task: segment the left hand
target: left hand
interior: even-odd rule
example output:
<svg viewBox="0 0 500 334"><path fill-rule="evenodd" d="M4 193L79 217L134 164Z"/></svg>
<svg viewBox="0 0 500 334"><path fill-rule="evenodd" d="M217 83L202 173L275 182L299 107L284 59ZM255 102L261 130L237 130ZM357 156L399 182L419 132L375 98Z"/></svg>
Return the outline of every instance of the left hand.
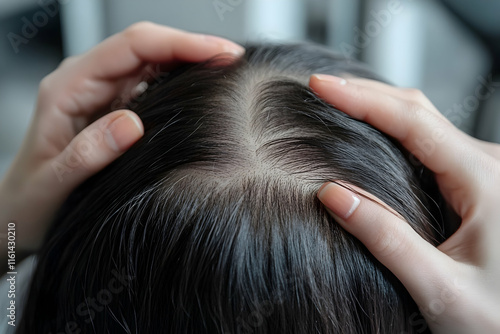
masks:
<svg viewBox="0 0 500 334"><path fill-rule="evenodd" d="M112 102L125 92L130 92L143 78L146 71L151 72L152 64L164 64L172 66L179 62L195 62L202 61L222 52L240 54L244 52L243 47L221 38L190 33L146 22L135 24L120 33L112 36L85 54L67 59L52 73L43 79L40 85L35 113L22 147L11 167L0 184L0 226L2 234L7 230L6 226L9 221L16 221L16 247L20 250L33 250L39 246L56 212L71 191L88 178L108 165L142 137L144 129L138 116L130 110L118 110L96 119L111 109Z"/></svg>
<svg viewBox="0 0 500 334"><path fill-rule="evenodd" d="M321 97L355 119L364 121L397 140L423 164L433 172L441 193L461 220L460 228L437 248L422 238L405 220L385 203L362 189L343 182L327 184L321 188L318 197L342 227L361 241L371 253L401 281L417 304L427 323L414 322L418 332L423 332L428 325L433 333L500 333L500 249L498 241L500 234L498 194L500 187L500 145L480 141L465 134L450 123L420 91L393 87L380 82L358 78L345 79L323 75L311 76L310 86Z"/></svg>

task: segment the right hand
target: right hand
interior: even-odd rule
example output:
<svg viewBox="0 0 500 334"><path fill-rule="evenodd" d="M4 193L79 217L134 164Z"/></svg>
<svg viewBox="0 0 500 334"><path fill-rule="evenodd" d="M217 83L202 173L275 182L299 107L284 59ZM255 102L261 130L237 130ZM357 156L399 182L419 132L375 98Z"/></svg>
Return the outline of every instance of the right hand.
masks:
<svg viewBox="0 0 500 334"><path fill-rule="evenodd" d="M365 197L375 198L361 189L348 185L360 192L360 196L335 183L327 183L320 189L318 197L345 229L359 239L378 260L394 273L405 286L419 307L433 333L500 333L500 203L498 195L500 191L500 145L479 141L458 130L444 117L420 91L398 88L366 79L344 79L323 75L313 75L309 86L322 98L350 116L368 123L396 139L434 173L442 194L462 220L460 228L448 239L436 248L423 239L403 220L388 208L377 204Z"/></svg>

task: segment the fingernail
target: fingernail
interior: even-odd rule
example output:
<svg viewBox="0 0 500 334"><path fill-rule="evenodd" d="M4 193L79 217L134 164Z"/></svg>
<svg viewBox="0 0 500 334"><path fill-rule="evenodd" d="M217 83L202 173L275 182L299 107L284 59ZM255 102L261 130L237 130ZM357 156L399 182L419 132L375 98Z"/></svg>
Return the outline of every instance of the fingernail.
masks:
<svg viewBox="0 0 500 334"><path fill-rule="evenodd" d="M225 52L231 53L236 56L240 56L244 54L246 50L242 46L232 42L224 38L216 36L210 35L202 35L203 38L208 41L222 45Z"/></svg>
<svg viewBox="0 0 500 334"><path fill-rule="evenodd" d="M232 53L233 55L238 57L244 55L246 51L243 47L238 45L239 46L230 47L232 48L227 48L226 51Z"/></svg>
<svg viewBox="0 0 500 334"><path fill-rule="evenodd" d="M312 76L319 80L319 81L331 84L335 84L343 86L347 84L347 80L343 78L335 76L330 75L318 74L313 74Z"/></svg>
<svg viewBox="0 0 500 334"><path fill-rule="evenodd" d="M130 112L126 112L111 122L105 132L105 136L108 144L115 152L124 152L138 140L144 133L143 125L138 116L134 113Z"/></svg>
<svg viewBox="0 0 500 334"><path fill-rule="evenodd" d="M323 204L335 214L340 217L344 219L348 218L352 215L359 205L360 201L359 197L352 192L345 188L337 184L333 183L328 183L323 185L320 189L318 193L318 197Z"/></svg>

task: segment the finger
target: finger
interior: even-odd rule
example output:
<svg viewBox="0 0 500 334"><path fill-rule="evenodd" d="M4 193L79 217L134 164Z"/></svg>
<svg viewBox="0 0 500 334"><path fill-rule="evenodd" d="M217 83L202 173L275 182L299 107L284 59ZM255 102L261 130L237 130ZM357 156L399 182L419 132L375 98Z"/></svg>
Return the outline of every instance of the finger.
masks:
<svg viewBox="0 0 500 334"><path fill-rule="evenodd" d="M88 178L104 168L131 147L135 142L141 138L144 132L143 126L139 117L134 113L128 110L120 110L111 113L96 121L80 132L58 156L50 162L50 174L54 184L57 184L56 189L52 190L64 194L69 193L75 187Z"/></svg>
<svg viewBox="0 0 500 334"><path fill-rule="evenodd" d="M313 75L310 81L310 86L318 95L344 112L355 118L366 122L398 140L421 162L437 174L453 173L457 176L457 182L463 182L463 178L470 172L470 165L462 164L464 156L470 157L475 151L460 133L451 124L419 104L381 93L375 89L349 82L343 83L338 77ZM469 179L465 184L470 185Z"/></svg>
<svg viewBox="0 0 500 334"><path fill-rule="evenodd" d="M219 37L190 33L180 30L147 22L141 22L130 27L124 31L111 37L89 52L77 67L86 73L89 69L88 65L92 65L92 77L108 79L125 75L137 69L139 65L145 62L160 63L175 61L198 62L209 58L219 53L227 52L240 55L245 51L241 46Z"/></svg>
<svg viewBox="0 0 500 334"><path fill-rule="evenodd" d="M475 138L471 138L475 143L477 147L494 158L498 160L500 160L500 144L489 142L483 141Z"/></svg>
<svg viewBox="0 0 500 334"><path fill-rule="evenodd" d="M352 83L369 88L372 88L384 94L390 95L398 98L403 99L414 101L416 103L420 103L430 111L436 115L447 121L446 117L440 113L430 101L421 91L417 89L407 88L402 88L390 85L379 81L362 78L353 77L355 78L349 78L349 82Z"/></svg>
<svg viewBox="0 0 500 334"><path fill-rule="evenodd" d="M147 22L142 22L133 25L122 32L110 37L84 55L70 58L64 61L60 68L44 79L43 86L47 88L44 93L65 112L72 113L87 112L106 106L120 91L124 84L119 80L128 77L137 77L148 63L159 63L196 62L205 60L220 53L227 53L240 55L245 51L242 47L227 40L217 37L185 32L180 30Z"/></svg>
<svg viewBox="0 0 500 334"><path fill-rule="evenodd" d="M325 183L318 193L318 197L321 201L330 211L339 224L363 243L371 253L401 281L418 304L423 305L439 293L439 287L449 283L448 279L453 273L455 262L423 239L411 228L409 224L385 208L379 199L374 201L365 197L362 190L353 186L343 186L333 183ZM358 196L346 188L348 187L359 192Z"/></svg>

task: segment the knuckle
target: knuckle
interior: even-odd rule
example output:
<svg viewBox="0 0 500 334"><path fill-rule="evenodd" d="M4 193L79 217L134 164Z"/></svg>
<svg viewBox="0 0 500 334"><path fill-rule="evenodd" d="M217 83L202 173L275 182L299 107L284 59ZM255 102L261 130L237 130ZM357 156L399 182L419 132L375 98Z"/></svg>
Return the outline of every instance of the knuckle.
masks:
<svg viewBox="0 0 500 334"><path fill-rule="evenodd" d="M70 67L76 62L77 62L80 57L78 56L71 56L64 59L59 65L56 70L50 73L43 78L40 82L39 86L39 90L41 94L45 94L49 93L53 86L56 81L57 83L57 77L62 77L60 73Z"/></svg>
<svg viewBox="0 0 500 334"><path fill-rule="evenodd" d="M443 133L449 134L453 131L454 127L445 119L440 117L431 111L423 105L417 102L408 102L408 108L411 113L410 116L411 121L415 124L425 124L429 129L433 129L432 134L436 136L437 138L439 134L445 135Z"/></svg>
<svg viewBox="0 0 500 334"><path fill-rule="evenodd" d="M415 100L420 101L426 98L424 94L421 90L413 88L408 88L404 89L404 90L408 97Z"/></svg>
<svg viewBox="0 0 500 334"><path fill-rule="evenodd" d="M42 95L46 95L50 90L51 85L52 81L53 74L52 73L47 75L40 81L39 88L39 94Z"/></svg>
<svg viewBox="0 0 500 334"><path fill-rule="evenodd" d="M147 31L152 28L155 24L149 21L141 21L131 25L127 28L124 30L124 34L127 38L131 39L135 39L141 36Z"/></svg>
<svg viewBox="0 0 500 334"><path fill-rule="evenodd" d="M77 56L69 56L63 60L59 66L59 68L65 68L70 66L76 62L79 57Z"/></svg>
<svg viewBox="0 0 500 334"><path fill-rule="evenodd" d="M402 229L397 223L393 228L389 228L381 229L377 235L373 239L371 245L373 252L377 254L381 257L389 257L400 256L404 251L407 239L406 229Z"/></svg>
<svg viewBox="0 0 500 334"><path fill-rule="evenodd" d="M404 107L407 111L409 114L411 118L418 118L422 117L425 111L423 106L419 103L414 100L406 100L404 103Z"/></svg>

